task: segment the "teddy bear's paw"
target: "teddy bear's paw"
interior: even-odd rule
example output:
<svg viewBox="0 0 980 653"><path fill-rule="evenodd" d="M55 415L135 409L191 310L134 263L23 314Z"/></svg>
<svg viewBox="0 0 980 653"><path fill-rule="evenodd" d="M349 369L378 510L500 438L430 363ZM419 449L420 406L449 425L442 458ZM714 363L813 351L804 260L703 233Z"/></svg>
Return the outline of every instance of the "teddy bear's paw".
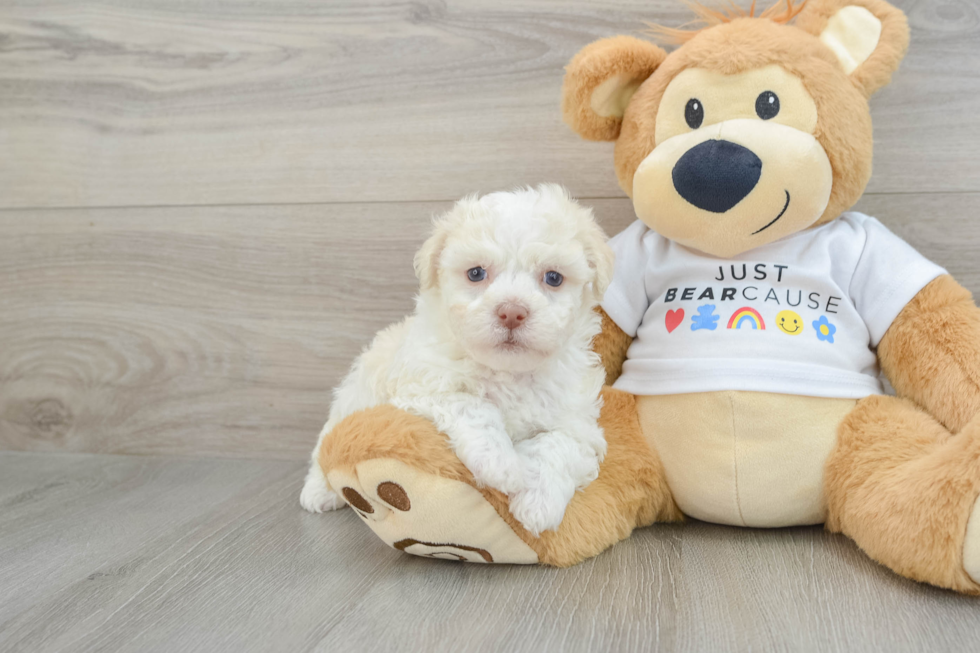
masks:
<svg viewBox="0 0 980 653"><path fill-rule="evenodd" d="M341 508L346 505L342 498L328 487L327 482L319 466L315 462L307 474L300 497L301 506L306 510L313 513L320 513Z"/></svg>
<svg viewBox="0 0 980 653"><path fill-rule="evenodd" d="M538 556L511 528L477 489L466 483L423 472L396 459L367 459L357 464L351 469L332 469L326 475L331 487L337 488L354 510L385 543L397 550L419 556L469 562L531 564L538 562Z"/></svg>
<svg viewBox="0 0 980 653"><path fill-rule="evenodd" d="M963 563L964 569L974 582L980 585L980 498L978 498L973 507L967 526L963 550Z"/></svg>

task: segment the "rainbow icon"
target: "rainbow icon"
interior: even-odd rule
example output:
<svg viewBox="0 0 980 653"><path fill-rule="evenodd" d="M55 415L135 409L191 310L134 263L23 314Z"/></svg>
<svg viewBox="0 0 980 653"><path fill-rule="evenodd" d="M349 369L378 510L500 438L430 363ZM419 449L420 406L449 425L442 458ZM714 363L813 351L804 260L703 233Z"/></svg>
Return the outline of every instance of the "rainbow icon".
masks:
<svg viewBox="0 0 980 653"><path fill-rule="evenodd" d="M727 329L741 329L745 325L749 325L752 329L761 330L765 330L765 324L763 319L759 312L750 307L744 307L735 311L728 322Z"/></svg>

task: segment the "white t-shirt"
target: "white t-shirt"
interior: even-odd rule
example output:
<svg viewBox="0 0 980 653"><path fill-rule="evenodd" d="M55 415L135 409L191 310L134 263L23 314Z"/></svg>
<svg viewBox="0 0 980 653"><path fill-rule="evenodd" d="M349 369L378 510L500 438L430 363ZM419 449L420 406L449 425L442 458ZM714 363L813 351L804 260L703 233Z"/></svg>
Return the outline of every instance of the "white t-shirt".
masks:
<svg viewBox="0 0 980 653"><path fill-rule="evenodd" d="M609 241L616 255L614 278L601 306L623 331L635 337L616 387L640 396L728 390L742 390L840 398L858 398L883 392L874 348L906 304L931 280L945 273L873 218L851 211L835 220L728 259L717 258L680 245L662 237L638 221Z"/></svg>

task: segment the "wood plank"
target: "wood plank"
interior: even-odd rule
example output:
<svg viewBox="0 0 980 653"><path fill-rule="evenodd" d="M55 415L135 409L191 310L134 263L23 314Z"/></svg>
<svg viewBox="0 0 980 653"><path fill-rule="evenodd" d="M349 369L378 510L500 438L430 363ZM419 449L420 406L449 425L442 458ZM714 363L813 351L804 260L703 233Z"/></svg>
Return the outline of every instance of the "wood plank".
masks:
<svg viewBox="0 0 980 653"><path fill-rule="evenodd" d="M241 456L286 459L305 458L328 410L330 391L375 332L411 311L416 284L410 259L426 233L430 216L449 207L448 203L380 203L352 205L14 211L0 212L0 434L0 449L109 453ZM860 203L931 258L944 265L971 290L980 292L980 194L869 196ZM591 201L608 232L614 235L634 219L627 200Z"/></svg>
<svg viewBox="0 0 980 653"><path fill-rule="evenodd" d="M613 174L610 144L583 143L562 124L557 106L563 67L578 48L599 37L643 31L647 20L676 26L691 20L690 12L673 0L623 0L553 4L544 0L416 2L349 0L342 1L192 0L176 4L160 0L115 0L82 6L73 0L24 0L0 11L0 207L164 205L450 200L470 192L544 181L564 182L580 197L622 197ZM909 15L913 30L910 54L891 86L873 100L877 154L871 192L980 191L980 125L974 118L980 98L980 10L969 0L895 0Z"/></svg>
<svg viewBox="0 0 980 653"><path fill-rule="evenodd" d="M980 631L976 600L908 581L871 562L850 541L815 528L748 530L697 523L646 528L598 557L571 569L470 565L410 557L387 548L348 510L317 516L302 512L296 501L303 464L291 462L1 453L0 466L0 649L7 651L255 651L432 650L541 652L560 651L734 651L757 650L827 651L972 651Z"/></svg>
<svg viewBox="0 0 980 653"><path fill-rule="evenodd" d="M328 408L330 389L376 331L410 311L415 284L411 261L435 205L377 205L366 205L43 212L0 214L0 342L0 433L6 448L141 453L229 454L298 458L311 444ZM184 430L188 425L207 433L206 438Z"/></svg>

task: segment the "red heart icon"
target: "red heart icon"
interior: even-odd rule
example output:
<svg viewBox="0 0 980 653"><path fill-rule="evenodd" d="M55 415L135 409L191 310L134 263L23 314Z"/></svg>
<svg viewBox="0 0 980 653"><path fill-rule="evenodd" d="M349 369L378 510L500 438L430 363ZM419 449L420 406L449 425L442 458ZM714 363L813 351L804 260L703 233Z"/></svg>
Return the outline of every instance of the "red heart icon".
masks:
<svg viewBox="0 0 980 653"><path fill-rule="evenodd" d="M680 308L681 309L667 311L665 318L665 322L668 333L672 332L674 330L683 322L685 314L684 309Z"/></svg>

